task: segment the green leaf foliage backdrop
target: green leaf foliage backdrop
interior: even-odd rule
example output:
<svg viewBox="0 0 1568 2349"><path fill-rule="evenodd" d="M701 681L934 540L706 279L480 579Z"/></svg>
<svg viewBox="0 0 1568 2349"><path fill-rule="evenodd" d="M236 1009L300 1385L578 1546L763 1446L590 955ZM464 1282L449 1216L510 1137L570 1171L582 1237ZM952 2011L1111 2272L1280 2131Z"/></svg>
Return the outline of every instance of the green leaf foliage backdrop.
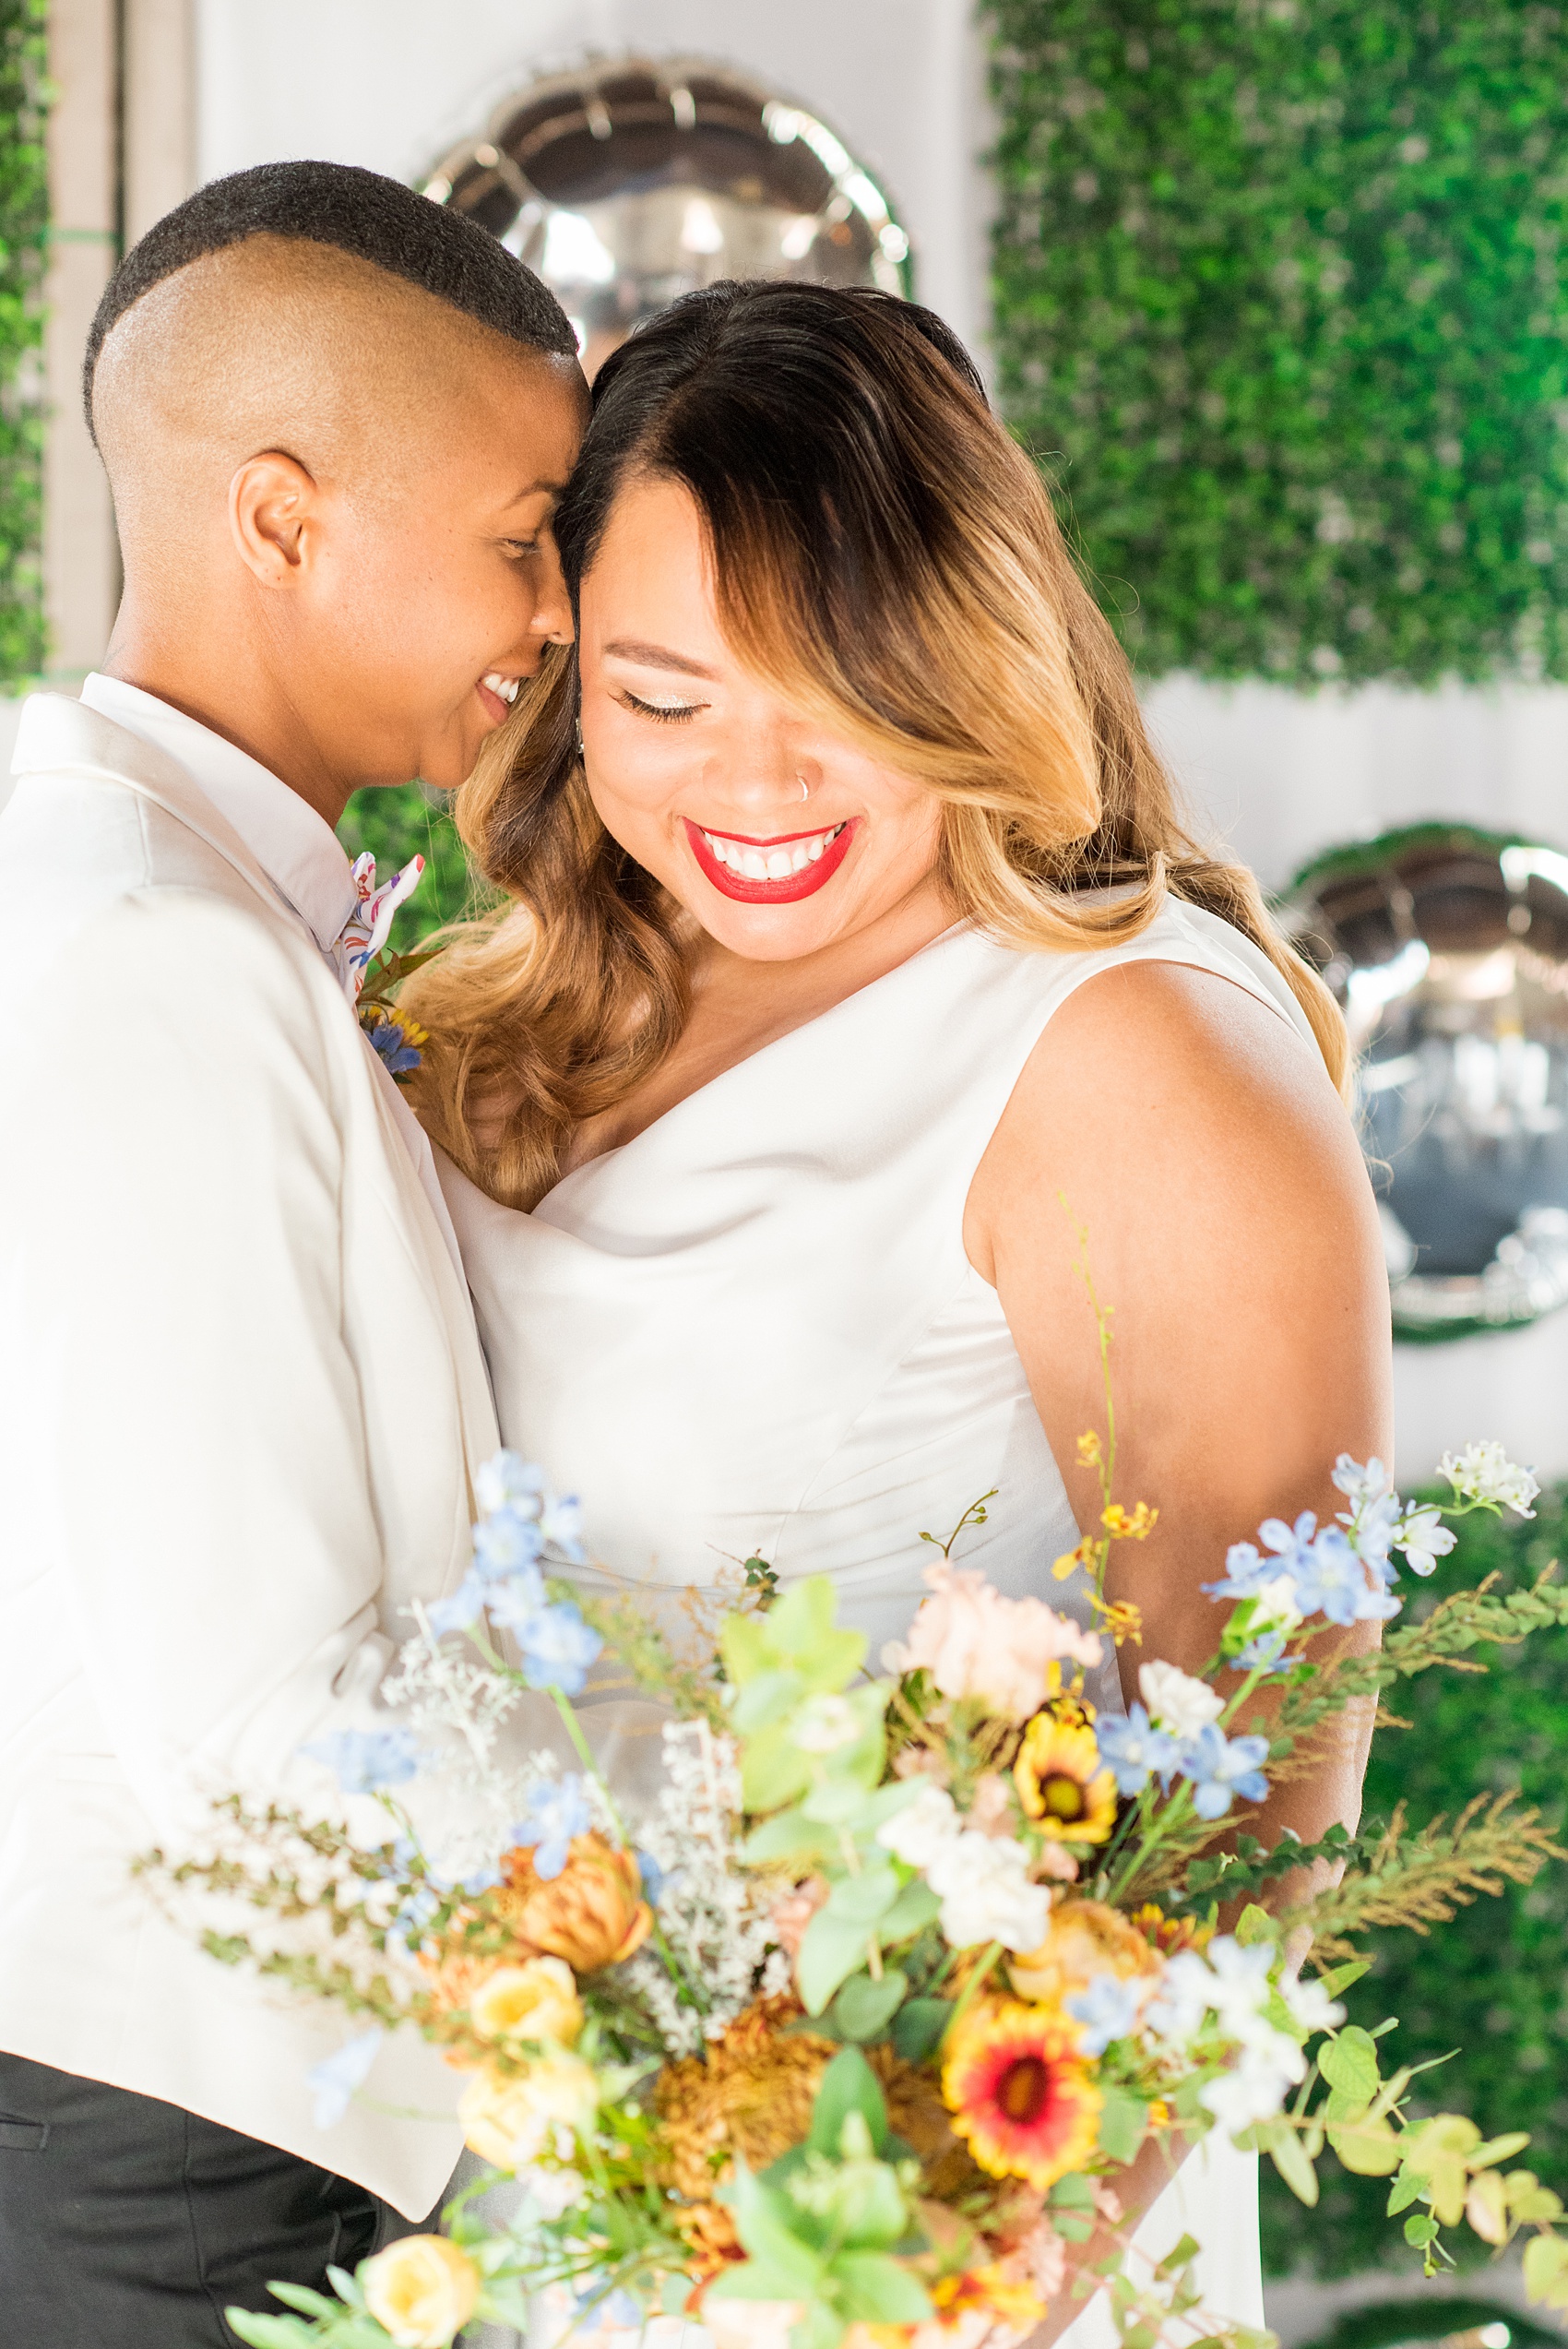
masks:
<svg viewBox="0 0 1568 2349"><path fill-rule="evenodd" d="M1518 2128L1532 2132L1523 2162L1568 2200L1568 1865L1552 1863L1530 1888L1508 1885L1497 1898L1482 1897L1426 1937L1392 1929L1378 1938L1375 1969L1346 1995L1352 2019L1372 2030L1394 2013L1401 2024L1388 2043L1389 2065L1458 2054L1418 2082L1417 2108L1466 2111L1487 2133ZM1457 1811L1472 1795L1515 1787L1562 1835L1568 1820L1568 1630L1538 1634L1524 1650L1477 1650L1485 1675L1434 1670L1398 1688L1397 1710L1413 1726L1381 1730L1374 1740L1365 1791L1365 1816L1387 1818L1403 1798L1417 1818ZM1320 2208L1308 2217L1265 2164L1261 2174L1265 2254L1270 2272L1348 2276L1382 2265L1417 2267L1419 2255L1404 2247L1399 2224L1384 2217L1388 2180L1354 2177L1325 2158ZM1404 1584L1411 1608L1496 1570L1503 1591L1530 1581L1553 1559L1568 1560L1568 1485L1542 1493L1535 1520L1472 1518L1457 1526L1458 1545L1426 1586ZM1466 2237L1477 2265L1488 2256L1482 2244Z"/></svg>
<svg viewBox="0 0 1568 2349"><path fill-rule="evenodd" d="M994 281L1000 394L1012 423L1057 480L1100 596L1142 669L1282 680L1568 675L1568 308L1560 250L1568 219L1568 14L1535 0L984 0L999 119Z"/></svg>
<svg viewBox="0 0 1568 2349"><path fill-rule="evenodd" d="M41 292L47 231L47 164L43 141L45 38L45 0L0 0L0 681L18 681L36 675L45 664L40 545L42 513L42 423L38 360L42 325Z"/></svg>
<svg viewBox="0 0 1568 2349"><path fill-rule="evenodd" d="M425 856L426 866L413 897L396 914L390 944L396 952L410 953L433 930L457 920L489 901L473 875L449 812L448 797L413 782L400 786L371 788L357 793L350 800L337 830L350 858L368 850L376 856L379 879L387 880L417 853Z"/></svg>

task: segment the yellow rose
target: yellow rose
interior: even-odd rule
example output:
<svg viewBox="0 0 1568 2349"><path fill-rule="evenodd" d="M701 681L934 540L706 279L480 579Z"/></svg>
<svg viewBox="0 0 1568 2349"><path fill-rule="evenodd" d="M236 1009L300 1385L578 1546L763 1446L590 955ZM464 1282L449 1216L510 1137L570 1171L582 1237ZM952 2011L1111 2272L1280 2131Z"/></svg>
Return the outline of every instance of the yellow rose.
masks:
<svg viewBox="0 0 1568 2349"><path fill-rule="evenodd" d="M446 2349L477 2307L480 2275L471 2260L456 2245L438 2236L414 2236L398 2240L371 2260L362 2272L367 2309L400 2349Z"/></svg>
<svg viewBox="0 0 1568 2349"><path fill-rule="evenodd" d="M576 2056L563 2051L540 2057L522 2075L509 2079L487 2070L473 2076L460 2101L458 2114L469 2147L498 2168L510 2171L534 2161L557 2125L576 2133L590 2128L599 2106L598 2081L592 2068Z"/></svg>
<svg viewBox="0 0 1568 2349"><path fill-rule="evenodd" d="M585 2020L571 1968L560 1957L535 1957L521 1964L500 1965L484 1979L470 1997L469 2010L473 2030L481 2038L498 2040L551 2041L568 2047L577 2039Z"/></svg>

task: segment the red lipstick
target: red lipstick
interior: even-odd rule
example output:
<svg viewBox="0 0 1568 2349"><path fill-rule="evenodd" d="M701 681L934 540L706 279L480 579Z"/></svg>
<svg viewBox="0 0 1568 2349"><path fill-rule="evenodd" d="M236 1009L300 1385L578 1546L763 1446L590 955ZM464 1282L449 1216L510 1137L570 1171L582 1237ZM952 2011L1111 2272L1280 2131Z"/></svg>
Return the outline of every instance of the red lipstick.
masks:
<svg viewBox="0 0 1568 2349"><path fill-rule="evenodd" d="M689 818L683 818L694 854L706 877L725 896L741 903L784 904L802 900L824 886L843 863L861 819L850 818L838 825L764 840L716 832L707 833ZM742 871L739 859L748 853L765 863L780 854L792 857L798 842L824 842L819 855L807 861L800 869L760 876ZM725 862L716 855L709 841L719 841L735 861Z"/></svg>

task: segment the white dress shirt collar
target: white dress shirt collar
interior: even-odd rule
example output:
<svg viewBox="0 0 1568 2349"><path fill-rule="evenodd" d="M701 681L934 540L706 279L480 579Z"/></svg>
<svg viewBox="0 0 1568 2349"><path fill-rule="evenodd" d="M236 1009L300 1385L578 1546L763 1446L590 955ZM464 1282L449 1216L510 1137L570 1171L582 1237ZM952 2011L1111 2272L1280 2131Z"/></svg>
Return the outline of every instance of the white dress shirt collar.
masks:
<svg viewBox="0 0 1568 2349"><path fill-rule="evenodd" d="M122 680L93 673L87 677L80 692L81 702L179 762L243 841L287 905L304 922L324 953L328 953L356 904L350 860L329 825L295 791L236 745L160 698Z"/></svg>

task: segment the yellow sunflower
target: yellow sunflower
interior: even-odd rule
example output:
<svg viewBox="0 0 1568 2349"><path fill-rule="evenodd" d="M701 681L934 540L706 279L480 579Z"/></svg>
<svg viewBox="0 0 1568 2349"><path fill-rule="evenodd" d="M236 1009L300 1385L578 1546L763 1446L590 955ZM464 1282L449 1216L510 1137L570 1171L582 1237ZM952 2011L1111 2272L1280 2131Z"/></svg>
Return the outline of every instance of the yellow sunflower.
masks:
<svg viewBox="0 0 1568 2349"><path fill-rule="evenodd" d="M1101 1766L1096 1735L1077 1708L1063 1708L1063 1718L1044 1711L1029 1722L1014 1766L1015 1779L1024 1808L1045 1836L1069 1842L1093 1844L1107 1841L1116 1822L1116 1793L1112 1771Z"/></svg>
<svg viewBox="0 0 1568 2349"><path fill-rule="evenodd" d="M1018 2176L1041 2194L1087 2161L1096 2146L1102 2097L1078 2051L1078 2033L1059 2010L991 1999L960 2022L943 2069L942 2088L956 2132L967 2139L975 2160L992 2176Z"/></svg>

